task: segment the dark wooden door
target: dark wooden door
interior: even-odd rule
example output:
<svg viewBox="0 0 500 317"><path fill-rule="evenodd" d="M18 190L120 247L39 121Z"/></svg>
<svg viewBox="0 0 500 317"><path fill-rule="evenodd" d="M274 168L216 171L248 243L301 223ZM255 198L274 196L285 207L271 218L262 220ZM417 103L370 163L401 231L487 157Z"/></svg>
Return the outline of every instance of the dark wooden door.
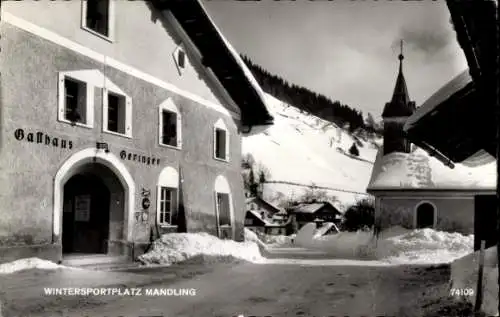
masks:
<svg viewBox="0 0 500 317"><path fill-rule="evenodd" d="M88 254L103 253L107 253L107 242L109 234L110 198L110 193L108 189L104 184L97 176L89 175L74 175L65 186L64 191L63 228L62 240L63 244L63 253L84 253Z"/></svg>
<svg viewBox="0 0 500 317"><path fill-rule="evenodd" d="M493 195L476 195L475 198L474 223L474 250L479 250L480 246L481 240L486 240L486 248L496 245L497 238L496 235L497 230L496 227L496 197Z"/></svg>
<svg viewBox="0 0 500 317"><path fill-rule="evenodd" d="M416 215L417 219L416 221L417 227L418 229L425 228L432 228L434 224L435 212L434 207L432 204L428 203L423 203L417 207Z"/></svg>

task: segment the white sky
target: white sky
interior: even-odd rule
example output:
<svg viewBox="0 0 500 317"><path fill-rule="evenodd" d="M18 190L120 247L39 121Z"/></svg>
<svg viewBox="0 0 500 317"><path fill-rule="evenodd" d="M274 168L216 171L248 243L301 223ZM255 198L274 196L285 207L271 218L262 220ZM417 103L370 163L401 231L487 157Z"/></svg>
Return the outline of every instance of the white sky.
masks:
<svg viewBox="0 0 500 317"><path fill-rule="evenodd" d="M273 73L281 76L289 82L303 86L362 111L372 113L378 119L385 103L390 99L395 82L398 67L399 41L404 39L404 72L411 99L420 105L435 91L467 67L463 53L459 47L449 19L449 13L444 1L390 1L362 0L308 1L304 0L290 1L242 1L204 0L206 8L226 37L240 53L248 56L256 63Z"/></svg>

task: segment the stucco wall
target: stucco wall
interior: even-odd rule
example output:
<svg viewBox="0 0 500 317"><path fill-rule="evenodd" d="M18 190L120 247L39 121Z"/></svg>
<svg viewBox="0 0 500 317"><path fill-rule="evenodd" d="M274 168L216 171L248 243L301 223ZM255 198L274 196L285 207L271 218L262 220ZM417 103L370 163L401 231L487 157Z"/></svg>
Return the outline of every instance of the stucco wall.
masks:
<svg viewBox="0 0 500 317"><path fill-rule="evenodd" d="M408 228L415 228L416 208L418 204L425 201L435 205L437 213L436 229L447 231L455 231L470 234L474 233L474 200L473 196L462 195L448 196L438 196L418 193L418 192L411 194L407 194L403 197L393 196L378 196L376 199L376 222L383 228L398 225Z"/></svg>
<svg viewBox="0 0 500 317"><path fill-rule="evenodd" d="M115 36L112 42L95 35L82 28L82 0L62 1L44 1L14 1L2 2L2 11L34 24L93 50L110 58L139 69L164 81L174 84L178 87L213 102L219 102L217 93L213 90L213 86L196 64L188 58L186 62L186 67L180 75L174 62L173 55L175 49L181 43L178 35L173 32L171 26L163 19L159 19L160 13L147 1L129 1L113 0L115 15L114 24Z"/></svg>
<svg viewBox="0 0 500 317"><path fill-rule="evenodd" d="M182 167L188 231L208 230L213 232L215 225L214 183L217 175L224 175L230 184L234 206L237 239L243 239L244 205L243 182L240 171L241 153L241 140L235 119L149 83L133 77L2 22L2 56L0 63L2 74L2 139L0 154L0 239L1 246L50 243L52 238L53 208L53 188L54 176L66 159L80 150L87 148L95 148L96 141L109 143L112 154L119 158L122 150L160 159L160 165L150 165L126 160L122 161L134 179L136 186L136 209L140 210L142 187L152 190L149 222L154 224L156 205L156 186L159 174L165 166ZM100 90L95 89L94 128L90 129L71 125L57 121L57 95L58 71L98 69L132 98L133 110L133 138L128 138L102 133L102 96ZM158 106L168 98L172 98L182 114L182 151L158 146ZM224 120L230 134L230 163L213 160L213 126L220 117ZM71 149L27 142L26 137L19 142L13 134L20 127L26 133L39 131L72 143ZM139 223L133 228L135 240L147 242L149 238L149 223Z"/></svg>

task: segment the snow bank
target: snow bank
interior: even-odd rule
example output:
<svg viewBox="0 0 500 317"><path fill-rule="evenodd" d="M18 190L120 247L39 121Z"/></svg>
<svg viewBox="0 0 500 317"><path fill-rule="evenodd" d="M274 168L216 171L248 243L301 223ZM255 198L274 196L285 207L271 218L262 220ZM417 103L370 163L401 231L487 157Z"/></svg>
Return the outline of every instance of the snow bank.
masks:
<svg viewBox="0 0 500 317"><path fill-rule="evenodd" d="M245 227L245 241L254 242L265 248L270 247L276 248L277 247L288 247L293 246L293 240L295 237L295 235L286 236L282 235L277 235L257 234Z"/></svg>
<svg viewBox="0 0 500 317"><path fill-rule="evenodd" d="M395 264L429 264L448 263L473 251L473 235L465 236L461 234L437 231L430 229L409 230L401 227L394 227L380 233L377 240L372 231L344 232L331 235L321 236L313 223L304 226L297 234L296 244L305 248L317 249L330 254L336 258L355 259L376 259Z"/></svg>
<svg viewBox="0 0 500 317"><path fill-rule="evenodd" d="M427 264L448 263L473 251L474 235L465 236L459 233L453 233L438 231L431 229L420 229L418 230L412 230L400 235L394 235L391 237L384 237L378 240L376 249L377 257L393 263L414 263Z"/></svg>
<svg viewBox="0 0 500 317"><path fill-rule="evenodd" d="M474 291L474 296L462 296L461 299L464 299L473 305L475 304L475 299L478 275L479 251L471 253L455 261L451 264L451 268L452 288L461 289L468 289L472 288ZM498 280L497 257L497 250L495 246L485 250L485 257L483 274L483 284L484 288L482 310L489 316L494 316L497 314Z"/></svg>
<svg viewBox="0 0 500 317"><path fill-rule="evenodd" d="M68 268L57 264L53 262L32 257L34 258L27 258L21 259L11 262L0 264L0 274L9 274L24 270L33 269L49 269L47 270L62 268Z"/></svg>
<svg viewBox="0 0 500 317"><path fill-rule="evenodd" d="M373 258L374 237L372 233L367 231L349 232L342 232L330 235L322 235L322 233L328 231L323 228L316 229L316 225L313 223L309 223L302 227L297 234L295 242L298 245L305 248L317 249L330 254L335 258L352 259L366 259Z"/></svg>
<svg viewBox="0 0 500 317"><path fill-rule="evenodd" d="M269 247L275 247L273 248L280 247L290 247L294 245L293 240L294 236L276 235L262 235L263 242Z"/></svg>
<svg viewBox="0 0 500 317"><path fill-rule="evenodd" d="M172 233L164 235L153 243L152 250L143 255L139 256L139 260L145 264L158 264L169 265L182 262L197 263L223 263L245 261L259 263L264 260L260 253L259 247L255 241L240 242L236 242L232 240L222 240L214 236L207 233Z"/></svg>
<svg viewBox="0 0 500 317"><path fill-rule="evenodd" d="M262 242L259 238L256 233L251 230L247 229L249 228L244 228L244 235L245 241L258 243L262 243Z"/></svg>

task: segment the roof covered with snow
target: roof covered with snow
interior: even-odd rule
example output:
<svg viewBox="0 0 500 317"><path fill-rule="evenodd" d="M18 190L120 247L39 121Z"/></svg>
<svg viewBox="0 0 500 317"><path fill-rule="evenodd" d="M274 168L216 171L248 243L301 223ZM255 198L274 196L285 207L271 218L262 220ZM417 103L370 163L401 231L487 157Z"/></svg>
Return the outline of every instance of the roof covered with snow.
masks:
<svg viewBox="0 0 500 317"><path fill-rule="evenodd" d="M247 206L251 204L252 203L260 203L271 209L275 212L279 212L283 210L273 204L259 197L248 197L247 199L246 197L246 202Z"/></svg>
<svg viewBox="0 0 500 317"><path fill-rule="evenodd" d="M271 223L267 221L267 220L263 218L259 211L255 210L247 210L247 214L249 213L254 216L257 220L261 221L263 225L270 225Z"/></svg>
<svg viewBox="0 0 500 317"><path fill-rule="evenodd" d="M286 219L287 221L284 223L280 222L285 219L281 219L274 219L274 217L270 220L262 217L262 215L256 210L249 210L246 212L251 214L260 221L262 222L262 226L263 225L266 227L281 227L285 226L289 223L291 219L289 218ZM279 223L272 222L275 220L275 221L279 221Z"/></svg>
<svg viewBox="0 0 500 317"><path fill-rule="evenodd" d="M336 211L338 211L331 203L327 202L322 202L320 203L307 203L301 204L291 209L294 213L307 213L311 214L315 213L322 208L326 206L329 206Z"/></svg>
<svg viewBox="0 0 500 317"><path fill-rule="evenodd" d="M455 168L451 169L435 158L430 156L427 152L415 146L411 153L391 153L383 156L383 148L379 150L373 169L371 179L368 186L368 191L373 190L403 190L407 189L424 190L494 190L496 187L496 162L476 167L467 167L461 164L456 164Z"/></svg>

